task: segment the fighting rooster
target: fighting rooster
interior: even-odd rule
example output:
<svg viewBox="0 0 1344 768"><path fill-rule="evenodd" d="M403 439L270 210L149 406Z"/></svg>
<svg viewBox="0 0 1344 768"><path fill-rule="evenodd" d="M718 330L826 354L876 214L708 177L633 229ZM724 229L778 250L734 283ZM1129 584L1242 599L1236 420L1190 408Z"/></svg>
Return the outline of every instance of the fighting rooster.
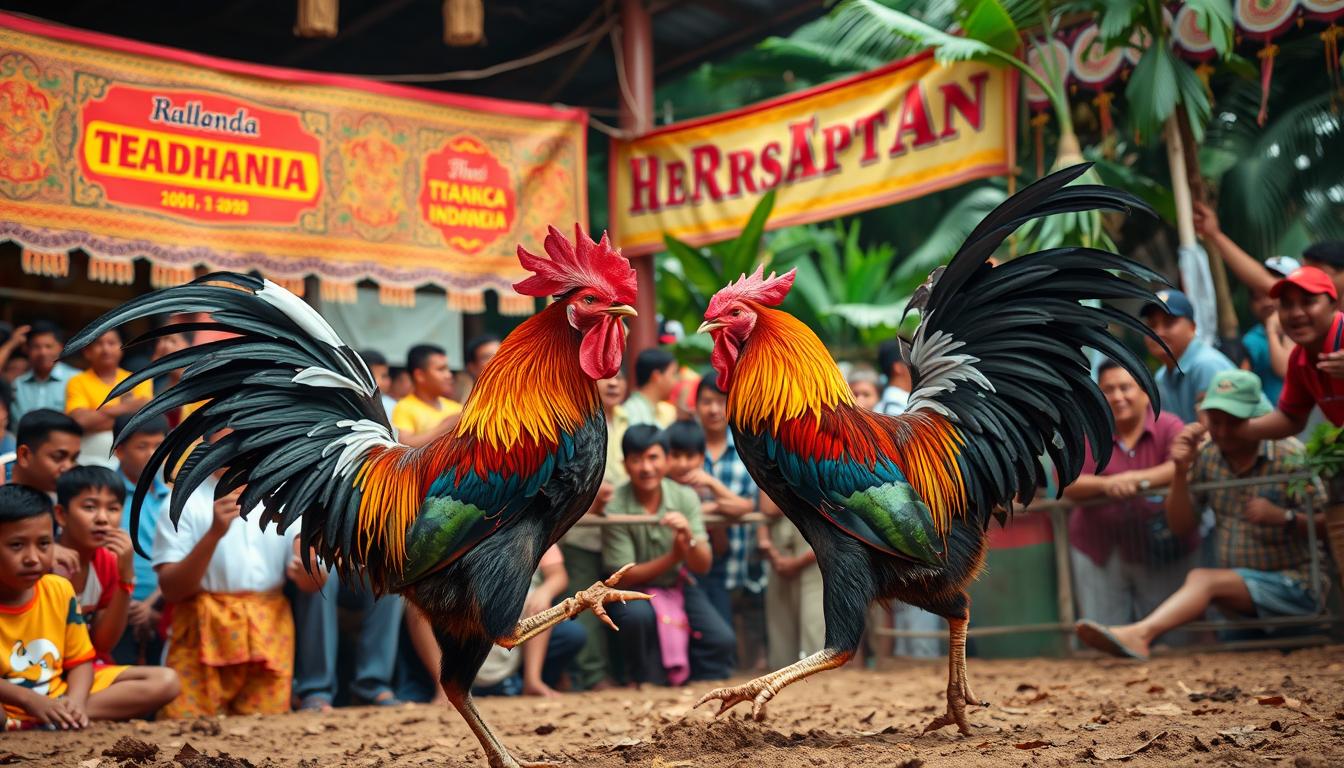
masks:
<svg viewBox="0 0 1344 768"><path fill-rule="evenodd" d="M967 734L966 703L977 703L965 676L965 640L970 611L966 587L982 567L989 519L1031 499L1045 474L1037 457L1049 454L1065 485L1079 474L1085 446L1111 446L1113 425L1108 406L1090 376L1085 348L1097 349L1130 370L1158 406L1153 379L1141 361L1107 331L1108 322L1152 335L1131 316L1108 307L1086 307L1084 299L1156 299L1151 292L1118 275L1161 282L1159 275L1115 254L1088 248L1063 248L1026 255L993 268L986 261L1007 236L1027 220L1050 214L1094 209L1125 210L1145 207L1130 195L1099 186L1064 186L1086 170L1076 166L1043 179L1000 204L972 233L945 269L935 272L909 303L923 313L907 357L915 380L907 414L891 417L859 409L828 351L815 334L792 316L776 309L792 285L794 273L763 278L761 270L722 289L712 298L700 329L713 337L712 363L728 396L727 413L739 453L753 478L813 546L824 580L825 650L741 686L713 690L697 703L720 700L720 714L740 702L752 702L754 717L764 719L766 703L788 684L847 662L858 648L870 601L896 599L945 617L949 624L949 675L946 710L925 731L952 725Z"/></svg>
<svg viewBox="0 0 1344 768"><path fill-rule="evenodd" d="M173 369L186 368L178 384L155 397L126 428L188 403L205 403L174 429L151 459L134 497L131 531L138 530L139 504L162 467L178 467L170 514L176 523L186 498L209 474L222 470L217 496L245 486L239 505L246 511L262 504L261 526L300 524L300 544L352 577L365 572L376 590L401 592L428 616L444 658L439 683L482 745L492 768L519 766L481 719L468 692L493 643L511 647L588 608L607 620L603 603L648 596L612 589L621 572L549 610L519 621L529 583L541 557L587 510L599 489L606 453L606 426L595 382L618 372L626 342L622 317L635 315L636 273L605 237L596 244L578 227L574 244L552 228L544 244L549 260L518 248L519 261L534 274L514 286L520 294L556 300L508 335L472 390L455 431L417 450L394 442L371 372L314 310L278 285L238 274L218 273L140 297L99 318L70 342L69 352L78 351L112 327L162 313L210 312L214 322L170 324L131 343L186 331L221 330L236 336L178 351L122 381L109 398Z"/></svg>

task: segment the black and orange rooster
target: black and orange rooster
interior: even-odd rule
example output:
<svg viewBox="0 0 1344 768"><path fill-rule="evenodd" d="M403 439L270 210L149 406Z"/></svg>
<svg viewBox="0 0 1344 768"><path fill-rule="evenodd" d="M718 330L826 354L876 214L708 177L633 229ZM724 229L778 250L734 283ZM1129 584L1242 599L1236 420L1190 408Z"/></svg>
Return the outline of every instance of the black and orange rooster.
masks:
<svg viewBox="0 0 1344 768"><path fill-rule="evenodd" d="M1099 186L1064 186L1084 172L1085 165L1052 174L1009 198L980 223L945 269L936 271L909 302L923 314L907 356L914 382L908 412L895 418L860 409L823 343L793 316L775 309L793 284L793 273L763 279L761 270L725 287L712 298L700 330L713 336L712 363L728 396L727 414L739 453L758 486L775 501L811 544L824 578L825 650L808 658L740 686L713 690L697 703L720 700L720 714L738 703L752 702L754 717L764 719L766 703L792 682L848 662L860 643L870 601L897 599L947 618L950 641L947 709L925 731L952 725L967 734L966 703L977 703L965 676L965 640L970 608L966 587L982 567L990 518L1032 498L1045 473L1038 458L1049 454L1064 486L1079 474L1085 445L1110 446L1113 426L1110 410L1090 375L1085 347L1099 350L1132 372L1158 407L1154 381L1141 361L1108 332L1110 322L1151 335L1135 318L1106 306L1088 307L1084 300L1130 298L1156 302L1152 292L1119 276L1162 281L1154 272L1117 255L1089 248L1062 248L1025 255L993 268L986 261L1007 236L1031 218L1094 209L1147 208L1127 194Z"/></svg>
<svg viewBox="0 0 1344 768"><path fill-rule="evenodd" d="M455 431L417 450L394 442L371 371L313 309L275 283L223 272L143 296L101 317L71 341L70 354L122 323L163 313L209 312L214 322L167 325L131 343L185 331L220 330L236 336L181 350L145 368L117 386L110 398L170 370L186 367L178 384L155 397L126 428L188 403L205 403L171 432L149 462L132 505L132 532L150 479L165 467L178 467L170 514L176 523L186 498L209 475L222 469L217 496L244 486L241 509L262 505L261 526L301 524L300 542L346 574L366 573L376 590L401 592L428 616L442 652L441 686L480 742L493 768L515 768L519 765L484 724L468 692L492 644L511 647L588 608L607 620L603 603L648 596L612 589L621 572L549 610L519 621L529 583L541 557L588 509L600 486L606 454L606 426L595 382L618 372L626 341L622 317L635 315L636 277L627 260L604 239L596 244L578 227L574 244L552 228L544 243L549 260L518 249L519 260L533 275L514 286L519 293L556 300L508 335L474 387Z"/></svg>

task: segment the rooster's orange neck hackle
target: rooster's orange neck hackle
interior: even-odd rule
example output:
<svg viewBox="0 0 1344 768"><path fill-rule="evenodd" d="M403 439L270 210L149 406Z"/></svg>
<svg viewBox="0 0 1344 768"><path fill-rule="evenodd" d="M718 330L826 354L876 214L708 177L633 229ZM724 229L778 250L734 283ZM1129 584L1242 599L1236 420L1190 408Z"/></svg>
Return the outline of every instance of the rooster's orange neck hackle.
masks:
<svg viewBox="0 0 1344 768"><path fill-rule="evenodd" d="M446 471L459 479L472 471L484 479L492 470L524 475L534 471L558 447L563 434L571 435L601 408L596 386L575 363L581 338L566 321L563 304L554 303L510 333L481 375L464 406L454 440L440 439L412 452L398 447L382 451L365 464L357 482L364 494L360 522L364 552L380 547L394 564L404 557L405 533L419 514L431 482ZM416 464L420 484L404 482L406 466Z"/></svg>
<svg viewBox="0 0 1344 768"><path fill-rule="evenodd" d="M728 415L736 427L758 432L765 425L773 432L785 421L807 416L819 421L823 410L834 410L839 404L854 405L852 393L830 354L821 341L808 327L788 313L759 305L752 305L759 315L749 342L745 345L734 369L734 383L729 394Z"/></svg>

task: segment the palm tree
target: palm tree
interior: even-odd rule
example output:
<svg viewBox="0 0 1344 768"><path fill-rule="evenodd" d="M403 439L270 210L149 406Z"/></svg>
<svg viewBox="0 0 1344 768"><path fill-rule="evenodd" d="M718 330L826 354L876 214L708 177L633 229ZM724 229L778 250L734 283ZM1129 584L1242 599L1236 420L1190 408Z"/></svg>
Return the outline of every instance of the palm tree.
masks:
<svg viewBox="0 0 1344 768"><path fill-rule="evenodd" d="M1296 254L1312 240L1344 239L1344 123L1331 98L1331 86L1321 65L1319 44L1311 37L1281 42L1270 99L1269 120L1263 128L1256 123L1260 95L1258 82L1230 77L1216 83L1218 113L1210 124L1201 156L1203 171L1217 183L1220 218L1229 235L1250 252L1266 258L1277 253Z"/></svg>

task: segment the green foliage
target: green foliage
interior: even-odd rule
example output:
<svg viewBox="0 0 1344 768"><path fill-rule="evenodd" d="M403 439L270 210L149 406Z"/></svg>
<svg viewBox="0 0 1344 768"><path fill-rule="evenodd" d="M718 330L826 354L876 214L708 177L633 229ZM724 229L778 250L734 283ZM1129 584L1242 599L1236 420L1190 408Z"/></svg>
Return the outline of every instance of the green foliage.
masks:
<svg viewBox="0 0 1344 768"><path fill-rule="evenodd" d="M1295 463L1300 468L1310 472L1328 487L1337 487L1344 478L1344 426L1337 426L1327 423L1319 424L1307 441L1305 453L1301 455ZM1293 481L1293 490L1300 495L1307 490L1307 481Z"/></svg>
<svg viewBox="0 0 1344 768"><path fill-rule="evenodd" d="M934 0L925 5L926 19L921 19L911 13L919 3L896 3L893 8L875 0L845 0L832 15L833 33L829 42L838 49L876 55L883 50L891 60L925 49L932 49L936 58L943 63L972 60L983 61L1017 69L1023 76L1031 78L1048 94L1062 123L1067 124L1068 114L1061 81L1048 82L1032 70L1016 53L1020 45L1020 33L1007 4L992 0L961 0L951 4ZM1018 4L1017 10L1021 12L1029 4ZM894 45L893 38L904 43Z"/></svg>
<svg viewBox="0 0 1344 768"><path fill-rule="evenodd" d="M1211 42L1220 56L1226 57L1231 51L1234 41L1234 16L1231 3L1226 0L1186 0L1185 5L1189 6L1195 13L1200 27L1208 32Z"/></svg>
<svg viewBox="0 0 1344 768"><path fill-rule="evenodd" d="M1174 196L1169 184L1151 177L1135 166L1126 164L1118 160L1107 158L1095 147L1084 152L1086 159L1094 164L1094 169L1102 183L1131 192L1149 205L1166 221L1176 221Z"/></svg>
<svg viewBox="0 0 1344 768"><path fill-rule="evenodd" d="M1003 5L998 2L987 2L983 0L963 0L960 4L962 10L961 27L968 38L981 41L1000 51L1014 53L1020 45L1020 33L1017 26Z"/></svg>
<svg viewBox="0 0 1344 768"><path fill-rule="evenodd" d="M947 263L971 232L990 211L1007 198L1006 192L1001 186L988 185L970 189L944 213L936 226L925 232L921 242L896 267L895 278L911 288L911 292L937 267Z"/></svg>
<svg viewBox="0 0 1344 768"><path fill-rule="evenodd" d="M800 227L782 232L773 244L782 249L810 252L810 257L796 260L798 274L785 307L814 329L838 357L845 357L856 346L870 349L879 342L895 335L905 303L914 287L894 278L895 249L887 243L865 246L860 242L860 222L845 223L839 221L823 226Z"/></svg>
<svg viewBox="0 0 1344 768"><path fill-rule="evenodd" d="M1261 94L1258 81L1226 76L1214 82L1218 95L1218 116L1211 122L1201 155L1205 175L1217 181L1219 190L1218 207L1223 228L1238 244L1262 258L1277 253L1298 254L1303 243L1328 239L1344 239L1344 122L1331 103L1328 80L1321 67L1319 41L1312 38L1283 42L1277 59L1265 127L1256 124Z"/></svg>
<svg viewBox="0 0 1344 768"><path fill-rule="evenodd" d="M1184 109L1195 138L1199 140L1212 113L1212 106L1209 95L1192 67L1173 53L1161 3L1125 0L1082 3L1098 12L1101 35L1109 46L1128 46L1132 37L1140 31L1146 32L1151 42L1144 50L1127 83L1125 107L1131 127L1146 141L1155 142L1169 117L1179 108ZM1230 4L1225 0L1196 0L1189 2L1202 26L1206 29L1219 56L1225 58L1231 54L1233 42L1233 18Z"/></svg>
<svg viewBox="0 0 1344 768"><path fill-rule="evenodd" d="M1134 24L1143 4L1140 0L1102 0L1098 15L1098 25L1100 37L1111 45L1126 45L1132 33ZM1096 3L1087 3L1087 5L1096 5Z"/></svg>
<svg viewBox="0 0 1344 768"><path fill-rule="evenodd" d="M659 311L665 318L678 320L688 332L697 327L712 295L730 281L762 264L774 271L798 270L796 281L783 307L815 330L837 357L870 354L872 347L900 331L911 332L916 318L910 317L905 328L899 325L908 298L934 268L947 262L982 218L1007 196L1000 187L984 186L972 189L949 207L905 259L899 259L895 246L888 243L864 244L859 220L786 228L764 236L763 229L774 204L773 193L766 196L757 206L742 233L732 240L697 249L671 236L664 237L667 252L659 257ZM691 333L674 351L686 362L702 362L711 350L706 339Z"/></svg>
<svg viewBox="0 0 1344 768"><path fill-rule="evenodd" d="M658 257L658 297L659 312L664 318L678 320L689 334L675 352L685 361L700 361L707 358L709 347L703 340L690 338L698 335L691 332L697 327L711 297L728 282L754 270L760 257L766 262L770 261L769 254L763 254L761 245L765 224L773 208L776 193L772 189L758 202L742 232L734 239L698 249L670 235L663 236L667 252Z"/></svg>

